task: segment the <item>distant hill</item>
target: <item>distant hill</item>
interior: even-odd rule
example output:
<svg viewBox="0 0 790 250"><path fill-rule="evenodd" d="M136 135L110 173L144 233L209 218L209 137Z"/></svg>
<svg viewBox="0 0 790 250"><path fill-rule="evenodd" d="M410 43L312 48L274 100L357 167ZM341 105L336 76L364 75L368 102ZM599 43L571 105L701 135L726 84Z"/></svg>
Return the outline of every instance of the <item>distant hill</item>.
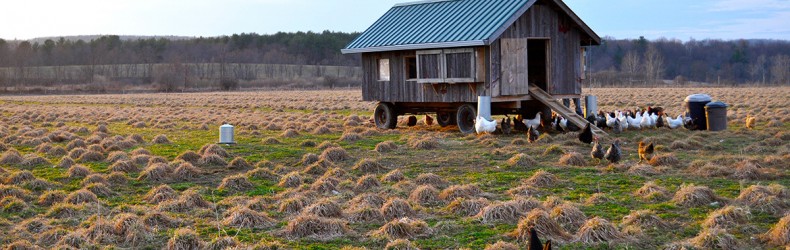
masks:
<svg viewBox="0 0 790 250"><path fill-rule="evenodd" d="M44 43L47 39L57 41L61 38L72 42L80 40L87 41L95 40L107 35L81 35L79 36L67 36L47 37L43 37L26 40L32 43ZM131 41L143 39L158 39L162 38L170 40L186 40L195 38L196 37L180 36L152 36L130 35L119 35L121 41Z"/></svg>

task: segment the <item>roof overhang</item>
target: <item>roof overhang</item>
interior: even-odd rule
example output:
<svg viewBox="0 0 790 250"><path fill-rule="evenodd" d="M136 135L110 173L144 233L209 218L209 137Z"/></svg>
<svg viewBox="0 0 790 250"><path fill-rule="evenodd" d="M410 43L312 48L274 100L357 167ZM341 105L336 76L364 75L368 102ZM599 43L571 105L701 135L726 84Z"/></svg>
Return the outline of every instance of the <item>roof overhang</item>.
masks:
<svg viewBox="0 0 790 250"><path fill-rule="evenodd" d="M488 42L483 40L479 40L477 41L465 41L457 42L435 43L418 44L400 45L391 46L373 47L353 49L346 49L340 50L344 54L365 53L376 52L393 51L414 50L437 49L449 48L466 47L483 46L488 45Z"/></svg>

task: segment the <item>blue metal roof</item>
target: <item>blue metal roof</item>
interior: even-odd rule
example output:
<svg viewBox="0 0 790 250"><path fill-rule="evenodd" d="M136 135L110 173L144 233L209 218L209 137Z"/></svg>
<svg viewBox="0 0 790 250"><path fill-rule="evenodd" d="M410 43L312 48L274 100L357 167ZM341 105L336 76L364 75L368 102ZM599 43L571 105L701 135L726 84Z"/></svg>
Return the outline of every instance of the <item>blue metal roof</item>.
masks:
<svg viewBox="0 0 790 250"><path fill-rule="evenodd" d="M429 0L416 2L399 4L394 6L369 28L342 50L343 54L384 51L479 46L488 45L500 35L538 0ZM600 38L585 24L561 0L551 0L570 16L577 21L582 28L596 43L600 43Z"/></svg>

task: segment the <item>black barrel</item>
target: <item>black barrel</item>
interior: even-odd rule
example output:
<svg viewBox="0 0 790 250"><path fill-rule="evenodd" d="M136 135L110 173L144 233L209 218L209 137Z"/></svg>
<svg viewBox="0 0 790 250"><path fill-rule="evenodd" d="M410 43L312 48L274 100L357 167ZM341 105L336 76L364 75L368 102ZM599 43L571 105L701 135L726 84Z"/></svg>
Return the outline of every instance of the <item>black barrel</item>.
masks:
<svg viewBox="0 0 790 250"><path fill-rule="evenodd" d="M706 112L708 131L722 131L727 129L727 107L728 107L725 103L721 102L712 102L707 104L706 104L705 108Z"/></svg>
<svg viewBox="0 0 790 250"><path fill-rule="evenodd" d="M705 106L713 100L709 95L705 94L695 94L688 96L685 100L685 104L687 108L687 116L691 118L691 119L694 124L692 127L693 130L707 130L707 120L705 110Z"/></svg>

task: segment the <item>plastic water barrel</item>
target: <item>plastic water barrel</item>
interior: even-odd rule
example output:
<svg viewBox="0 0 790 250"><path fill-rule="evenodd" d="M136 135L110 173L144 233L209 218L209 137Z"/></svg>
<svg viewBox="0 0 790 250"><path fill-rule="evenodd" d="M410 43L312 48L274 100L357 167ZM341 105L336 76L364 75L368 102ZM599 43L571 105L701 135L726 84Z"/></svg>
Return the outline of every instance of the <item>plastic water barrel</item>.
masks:
<svg viewBox="0 0 790 250"><path fill-rule="evenodd" d="M685 105L687 108L687 116L689 116L694 124L695 130L707 130L707 120L705 110L705 106L713 100L709 95L705 94L695 94L688 96L685 100Z"/></svg>
<svg viewBox="0 0 790 250"><path fill-rule="evenodd" d="M725 103L721 102L712 102L705 105L706 112L707 122L708 127L708 131L722 131L727 129L727 107L728 107Z"/></svg>
<svg viewBox="0 0 790 250"><path fill-rule="evenodd" d="M492 100L490 96L479 96L478 99L478 106L477 110L479 118L480 117L482 117L489 121L493 120L491 116L491 104Z"/></svg>
<svg viewBox="0 0 790 250"><path fill-rule="evenodd" d="M235 144L234 133L234 126L227 124L220 126L220 138L219 143L222 144Z"/></svg>
<svg viewBox="0 0 790 250"><path fill-rule="evenodd" d="M585 117L590 117L588 116L594 115L598 113L597 100L597 96L591 95L587 95L589 96L585 96L584 100L585 104Z"/></svg>

